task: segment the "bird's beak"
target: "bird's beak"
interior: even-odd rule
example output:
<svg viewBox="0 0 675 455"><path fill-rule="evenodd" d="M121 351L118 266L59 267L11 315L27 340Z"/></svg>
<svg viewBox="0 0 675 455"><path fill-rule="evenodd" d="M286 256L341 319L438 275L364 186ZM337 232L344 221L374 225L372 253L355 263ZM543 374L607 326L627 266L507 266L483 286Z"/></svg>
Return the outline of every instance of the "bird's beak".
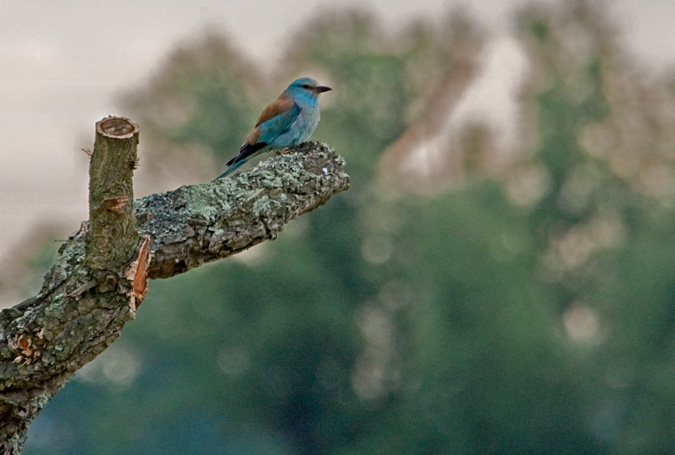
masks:
<svg viewBox="0 0 675 455"><path fill-rule="evenodd" d="M333 90L332 89L332 88L325 86L317 86L315 89L315 90L317 93L321 93L325 92Z"/></svg>

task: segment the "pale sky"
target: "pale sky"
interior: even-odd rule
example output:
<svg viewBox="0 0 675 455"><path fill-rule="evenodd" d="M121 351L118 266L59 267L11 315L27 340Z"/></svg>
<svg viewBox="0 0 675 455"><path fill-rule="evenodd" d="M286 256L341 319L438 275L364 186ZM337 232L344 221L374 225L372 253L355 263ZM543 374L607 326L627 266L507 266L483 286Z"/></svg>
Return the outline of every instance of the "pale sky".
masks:
<svg viewBox="0 0 675 455"><path fill-rule="evenodd" d="M115 102L121 92L144 83L174 45L207 29L219 29L231 38L263 68L272 69L283 38L290 35L310 17L327 10L343 9L351 4L375 13L385 27L395 27L415 17L434 18L444 16L452 7L462 6L481 22L492 28L496 37L486 75L471 92L469 103L480 108L481 103L499 96L507 103L510 96L508 82L499 82L499 73L518 71L518 55L505 36L511 11L528 3L524 0L367 0L351 1L325 0L310 2L299 0L161 0L101 2L94 0L30 1L0 0L0 132L3 137L0 156L0 264L15 255L17 248L43 226L58 225L64 239L87 217L87 159L80 149L92 145L94 123L109 114L120 114ZM629 49L641 62L659 70L675 67L675 42L672 24L675 19L675 0L614 0L606 2L613 18L622 26Z"/></svg>

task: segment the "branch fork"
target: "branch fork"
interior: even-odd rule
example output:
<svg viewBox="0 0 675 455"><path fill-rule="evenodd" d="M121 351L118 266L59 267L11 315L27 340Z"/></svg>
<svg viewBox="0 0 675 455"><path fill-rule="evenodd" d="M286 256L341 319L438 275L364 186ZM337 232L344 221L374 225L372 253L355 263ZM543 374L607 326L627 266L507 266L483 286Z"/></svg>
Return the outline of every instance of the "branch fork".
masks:
<svg viewBox="0 0 675 455"><path fill-rule="evenodd" d="M45 277L43 286L36 296L0 313L0 454L19 454L29 424L54 394L83 366L102 352L117 339L125 323L133 319L147 291L147 278L167 278L236 253L276 236L289 221L322 205L333 195L349 188L349 176L343 172L344 160L324 144L313 142L302 144L259 164L252 170L206 184L183 186L175 190L134 200L132 176L138 162L137 152L139 127L127 118L108 117L96 123L96 138L90 162L89 218L60 248L56 260Z"/></svg>

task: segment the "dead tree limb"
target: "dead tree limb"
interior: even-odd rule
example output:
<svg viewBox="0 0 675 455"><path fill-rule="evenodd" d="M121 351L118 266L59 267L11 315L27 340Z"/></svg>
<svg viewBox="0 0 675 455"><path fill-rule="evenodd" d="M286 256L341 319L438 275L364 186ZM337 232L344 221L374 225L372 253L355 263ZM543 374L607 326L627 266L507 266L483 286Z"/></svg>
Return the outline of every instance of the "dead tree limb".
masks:
<svg viewBox="0 0 675 455"><path fill-rule="evenodd" d="M303 144L260 164L254 170L206 184L187 185L163 194L156 194L134 201L131 178L137 162L138 127L127 119L112 117L96 123L96 140L90 163L90 219L62 245L39 293L34 297L0 313L0 454L19 454L29 424L54 394L84 365L105 350L119 335L124 324L132 318L146 293L146 278L168 278L204 264L236 253L276 236L289 221L324 204L332 195L349 188L349 177L343 171L344 161L325 145L314 142Z"/></svg>

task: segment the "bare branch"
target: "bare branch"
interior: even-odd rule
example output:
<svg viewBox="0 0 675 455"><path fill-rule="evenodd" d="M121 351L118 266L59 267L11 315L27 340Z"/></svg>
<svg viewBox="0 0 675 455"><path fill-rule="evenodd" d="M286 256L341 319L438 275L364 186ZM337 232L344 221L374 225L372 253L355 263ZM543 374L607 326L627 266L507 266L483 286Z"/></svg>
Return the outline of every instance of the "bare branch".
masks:
<svg viewBox="0 0 675 455"><path fill-rule="evenodd" d="M221 179L214 184L184 186L164 194L154 194L136 202L136 213L141 233L149 234L153 240L153 259L148 270L149 278L166 278L196 267L202 264L240 252L265 240L274 239L289 221L324 204L332 195L349 188L349 178L343 171L344 161L323 143L311 142L292 148L293 153L273 157L261 163L252 171Z"/></svg>
<svg viewBox="0 0 675 455"><path fill-rule="evenodd" d="M136 221L132 214L133 188L132 178L137 162L137 150L139 129L137 125L124 118L113 117L104 119L96 124L96 139L90 163L89 204L89 215L90 223L87 244L87 265L93 269L98 270L113 269L130 260L139 240L136 228Z"/></svg>
<svg viewBox="0 0 675 455"><path fill-rule="evenodd" d="M146 278L167 278L215 260L237 253L268 239L274 239L289 221L324 204L332 195L350 188L349 177L343 171L344 161L327 146L315 142L303 144L265 161L252 170L207 184L187 185L163 194L154 194L133 202L131 177L137 161L138 127L127 119L109 118L97 123L96 141L90 164L90 219L64 243L37 296L0 313L0 454L19 454L29 422L76 371L106 349L118 336L125 323L133 318L147 290Z"/></svg>

